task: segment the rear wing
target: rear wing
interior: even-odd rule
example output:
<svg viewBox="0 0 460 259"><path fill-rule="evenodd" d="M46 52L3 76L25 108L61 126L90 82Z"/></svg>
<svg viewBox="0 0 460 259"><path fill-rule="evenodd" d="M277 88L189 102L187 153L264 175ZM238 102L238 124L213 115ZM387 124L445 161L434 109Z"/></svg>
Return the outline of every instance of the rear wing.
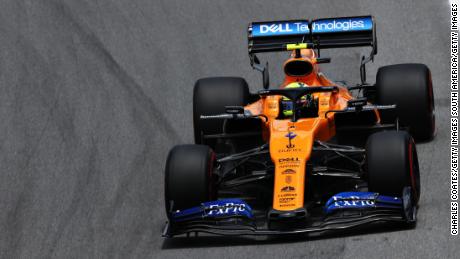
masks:
<svg viewBox="0 0 460 259"><path fill-rule="evenodd" d="M254 22L248 25L248 51L251 56L256 53L292 50L299 46L302 48L320 49L370 46L372 49L371 56L377 54L377 49L376 28L373 16L359 16L357 17L348 17L317 19L312 21L306 20L296 20L263 22Z"/></svg>
<svg viewBox="0 0 460 259"><path fill-rule="evenodd" d="M265 66L260 65L260 61L257 57L255 53L296 50L296 57L300 55L300 49L316 49L318 54L318 62L320 59L320 50L331 48L364 47L368 46L372 48L368 57L362 56L360 69L361 81L361 85L366 85L366 63L374 60L374 57L377 53L376 25L373 16L357 16L355 17L347 17L316 19L311 21L307 20L294 20L263 22L254 22L248 25L248 47L250 63L253 68L262 72L263 78L263 86L266 90L269 86L268 73L268 61ZM331 59L323 59L327 61Z"/></svg>

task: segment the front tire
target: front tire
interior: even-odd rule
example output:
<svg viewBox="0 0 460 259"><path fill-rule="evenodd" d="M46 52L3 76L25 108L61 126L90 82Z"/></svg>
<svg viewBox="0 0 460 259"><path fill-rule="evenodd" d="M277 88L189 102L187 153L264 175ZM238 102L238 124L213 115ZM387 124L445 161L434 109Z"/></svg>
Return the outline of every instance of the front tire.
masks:
<svg viewBox="0 0 460 259"><path fill-rule="evenodd" d="M386 131L375 133L369 137L366 147L366 158L368 187L370 192L376 192L384 195L401 197L404 187L410 186L413 192L412 194L414 205L417 205L420 197L420 175L417 154L415 144L411 136L406 131Z"/></svg>
<svg viewBox="0 0 460 259"><path fill-rule="evenodd" d="M215 160L214 152L207 146L201 145L177 145L169 153L166 164L165 173L165 204L168 217L171 211L181 210L197 206L204 202L214 199L215 193L212 174Z"/></svg>

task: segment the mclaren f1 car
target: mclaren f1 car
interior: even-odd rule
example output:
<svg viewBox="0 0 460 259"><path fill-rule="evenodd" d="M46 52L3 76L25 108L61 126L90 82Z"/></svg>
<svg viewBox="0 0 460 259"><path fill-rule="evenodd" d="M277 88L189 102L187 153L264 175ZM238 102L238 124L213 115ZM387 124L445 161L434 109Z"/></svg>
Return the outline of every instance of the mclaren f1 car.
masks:
<svg viewBox="0 0 460 259"><path fill-rule="evenodd" d="M248 30L248 47L251 66L262 73L262 89L252 94L243 78L227 77L204 78L195 82L193 98L193 115L195 144L175 146L169 153L165 168L165 207L168 220L162 234L166 237L194 233L206 233L222 235L266 235L324 233L372 224L397 224L415 226L420 192L420 174L415 141L426 141L434 138L435 128L434 101L430 69L424 64L401 64L384 66L378 69L375 85L366 81L366 64L373 60L377 52L376 25L373 16L261 22L250 23ZM319 64L331 62L330 58L320 57L323 48L369 47L370 54L362 57L360 66L361 82L352 86L332 81L320 72ZM289 56L283 65L285 76L281 86L269 87L268 63L262 64L257 54L285 50Z"/></svg>

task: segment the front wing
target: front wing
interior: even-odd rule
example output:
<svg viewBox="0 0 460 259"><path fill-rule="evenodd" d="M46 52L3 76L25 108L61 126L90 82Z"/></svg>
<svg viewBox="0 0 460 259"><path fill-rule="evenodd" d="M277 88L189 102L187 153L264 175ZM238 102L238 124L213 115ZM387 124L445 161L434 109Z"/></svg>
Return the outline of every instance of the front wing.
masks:
<svg viewBox="0 0 460 259"><path fill-rule="evenodd" d="M257 216L245 202L237 199L223 200L201 204L202 206L183 211L179 211L171 214L170 219L166 224L163 231L163 237L171 237L184 234L201 233L232 236L255 235L280 235L325 233L356 228L377 223L399 223L413 225L416 221L416 206L413 205L410 187L405 187L402 197L393 197L383 196L376 193L360 192L348 192L335 195L325 204L321 215L310 215L304 219L294 218L287 221L278 222L271 222L264 214Z"/></svg>

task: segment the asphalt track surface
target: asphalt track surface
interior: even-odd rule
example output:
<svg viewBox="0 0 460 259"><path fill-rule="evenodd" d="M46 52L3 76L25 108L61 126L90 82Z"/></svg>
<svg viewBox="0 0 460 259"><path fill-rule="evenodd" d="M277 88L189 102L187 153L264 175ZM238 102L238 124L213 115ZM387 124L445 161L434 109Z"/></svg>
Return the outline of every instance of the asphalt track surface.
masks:
<svg viewBox="0 0 460 259"><path fill-rule="evenodd" d="M2 0L0 7L0 258L215 258L366 258L451 258L458 257L459 239L452 239L449 233L449 75L449 6L447 1L304 1L162 1L156 0L114 1ZM247 53L246 27L249 21L374 14L378 24L379 53L374 64L368 67L371 82L379 66L396 63L414 62L425 63L431 68L434 85L438 131L434 141L417 145L421 164L422 188L418 227L414 230L399 230L390 229L323 238L287 238L266 240L242 238L209 238L165 240L160 236L165 219L163 200L163 167L168 150L175 144L192 143L192 92L194 81L201 77L225 75L246 77L253 92L260 87L260 75L250 68ZM331 78L356 83L359 77L358 69L360 53L367 53L365 49L323 51L332 58L332 63L323 65L323 71ZM280 65L286 54L278 53L265 56L271 61L272 87L281 82Z"/></svg>

